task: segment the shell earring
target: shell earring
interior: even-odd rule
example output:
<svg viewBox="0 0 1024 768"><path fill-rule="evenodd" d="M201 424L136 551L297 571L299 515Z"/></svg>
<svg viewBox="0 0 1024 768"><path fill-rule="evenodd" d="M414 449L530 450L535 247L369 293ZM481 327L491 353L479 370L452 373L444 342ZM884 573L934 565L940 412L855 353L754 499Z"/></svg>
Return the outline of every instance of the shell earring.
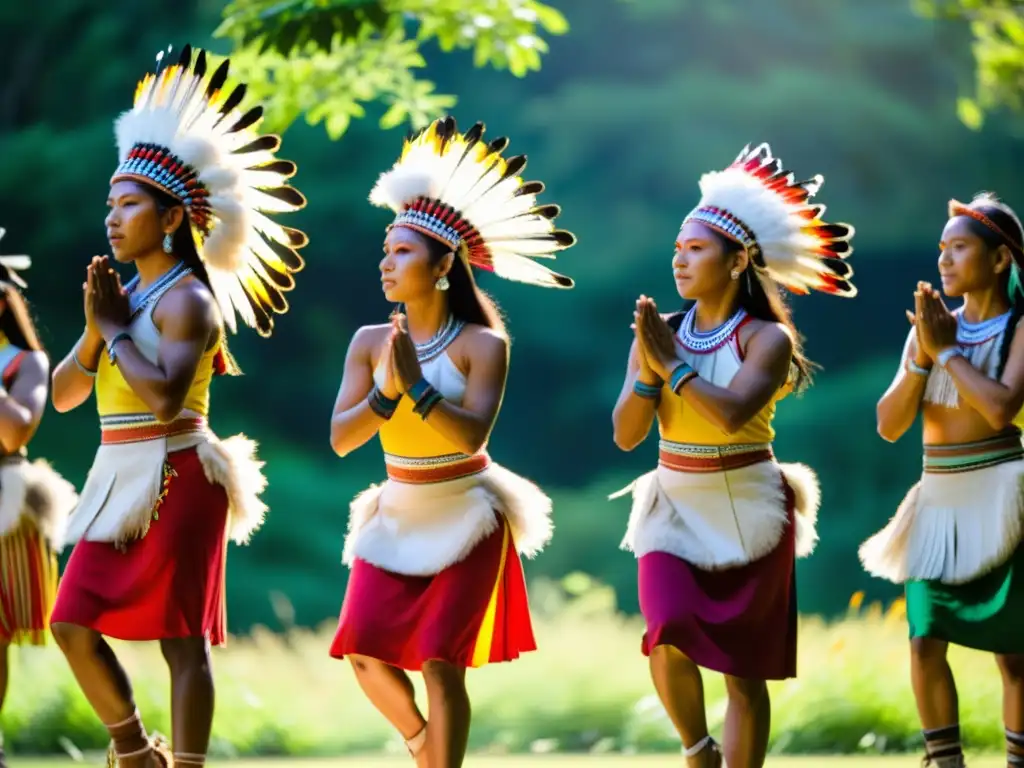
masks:
<svg viewBox="0 0 1024 768"><path fill-rule="evenodd" d="M438 278L435 284L436 289L440 291L447 291L450 287L450 283L448 279L447 275L443 275Z"/></svg>
<svg viewBox="0 0 1024 768"><path fill-rule="evenodd" d="M171 232L166 232L162 242L162 250L167 254L171 254L173 251L173 240Z"/></svg>
<svg viewBox="0 0 1024 768"><path fill-rule="evenodd" d="M738 279L740 275L740 271L737 269L735 269L731 271L730 275L732 280L734 281Z"/></svg>

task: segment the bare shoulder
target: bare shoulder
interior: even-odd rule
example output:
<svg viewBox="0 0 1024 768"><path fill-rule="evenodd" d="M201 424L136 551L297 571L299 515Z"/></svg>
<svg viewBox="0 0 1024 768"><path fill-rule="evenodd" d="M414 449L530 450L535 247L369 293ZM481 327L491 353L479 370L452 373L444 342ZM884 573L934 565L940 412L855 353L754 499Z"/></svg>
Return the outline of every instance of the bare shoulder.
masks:
<svg viewBox="0 0 1024 768"><path fill-rule="evenodd" d="M748 350L755 349L771 354L787 354L791 355L795 346L795 340L790 329L782 323L753 318L745 325L746 337L744 345Z"/></svg>
<svg viewBox="0 0 1024 768"><path fill-rule="evenodd" d="M483 325L467 324L462 332L468 352L485 357L499 356L506 356L509 348L509 339L504 333Z"/></svg>
<svg viewBox="0 0 1024 768"><path fill-rule="evenodd" d="M179 327L194 329L204 328L210 331L220 326L219 308L210 289L194 276L181 281L168 290L159 300L154 310L154 320L159 328L163 329L164 324L170 323Z"/></svg>
<svg viewBox="0 0 1024 768"><path fill-rule="evenodd" d="M367 325L359 327L354 334L349 344L348 357L357 358L373 363L377 360L389 336L392 327L390 323Z"/></svg>

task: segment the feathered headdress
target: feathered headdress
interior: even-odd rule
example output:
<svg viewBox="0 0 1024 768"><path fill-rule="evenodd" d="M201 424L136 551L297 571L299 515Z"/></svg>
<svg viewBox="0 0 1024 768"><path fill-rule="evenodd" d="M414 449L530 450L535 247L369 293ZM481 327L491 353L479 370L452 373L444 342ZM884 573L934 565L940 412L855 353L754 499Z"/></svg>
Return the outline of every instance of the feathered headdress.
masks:
<svg viewBox="0 0 1024 768"><path fill-rule="evenodd" d="M799 183L772 154L769 145L765 142L752 150L749 144L727 169L702 175L699 184L702 197L697 207L685 218L703 223L746 248L754 267L794 293L807 294L811 290L848 297L856 296L857 290L849 280L854 272L845 259L854 251L850 243L855 229L846 223L828 224L822 219L826 206L809 203L825 181L820 174Z"/></svg>
<svg viewBox="0 0 1024 768"><path fill-rule="evenodd" d="M28 269L31 265L31 260L29 256L25 255L0 255L0 282L10 282L22 289L27 288L27 284L16 272ZM6 229L0 226L0 240L6 233Z"/></svg>
<svg viewBox="0 0 1024 768"><path fill-rule="evenodd" d="M392 169L381 175L368 198L373 205L390 208L398 214L391 226L407 226L449 245L472 265L507 279L552 288L572 288L575 281L533 261L537 258L554 258L555 253L576 244L576 236L553 225L561 207L552 204L538 205L537 197L545 188L541 181L524 182L520 175L526 165L526 157L521 155L506 159L501 156L509 143L506 137L483 141L484 125L478 122L464 134L459 133L454 118L439 119L406 140L402 154Z"/></svg>
<svg viewBox="0 0 1024 768"><path fill-rule="evenodd" d="M225 59L207 80L206 51L185 46L176 63L165 67L164 54L158 54L156 70L137 83L133 109L121 115L115 125L120 164L110 182L129 178L159 188L184 204L198 253L209 275L211 285L227 326L236 332L235 314L262 336L271 335L274 313L285 313L289 307L283 293L294 288L293 274L305 265L296 250L307 244L305 233L276 224L265 214L297 211L305 205L304 196L286 182L296 173L295 163L275 158L281 142L277 135L260 135L256 129L264 113L259 105L243 113L239 108L247 89L243 83L226 92L229 62Z"/></svg>

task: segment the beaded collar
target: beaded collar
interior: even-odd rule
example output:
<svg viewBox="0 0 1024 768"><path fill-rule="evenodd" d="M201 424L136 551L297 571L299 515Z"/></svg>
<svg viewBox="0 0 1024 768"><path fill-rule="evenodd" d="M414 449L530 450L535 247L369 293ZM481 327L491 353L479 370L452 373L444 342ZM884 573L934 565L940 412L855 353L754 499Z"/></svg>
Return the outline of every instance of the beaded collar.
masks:
<svg viewBox="0 0 1024 768"><path fill-rule="evenodd" d="M965 320L962 311L957 314L957 342L962 345L978 345L1002 333L1006 330L1011 314L1011 310L995 317L976 323L971 323Z"/></svg>
<svg viewBox="0 0 1024 768"><path fill-rule="evenodd" d="M465 325L464 321L456 319L453 315L449 315L447 319L435 335L425 342L421 343L415 343L417 358L420 363L427 362L435 358L443 352L461 332Z"/></svg>
<svg viewBox="0 0 1024 768"><path fill-rule="evenodd" d="M139 276L137 275L125 286L125 290L128 295L130 313L132 318L136 317L144 308L158 298L172 285L180 279L191 273L192 269L179 261L176 265L162 275L143 291L138 292Z"/></svg>
<svg viewBox="0 0 1024 768"><path fill-rule="evenodd" d="M681 344L690 351L705 353L713 351L726 343L747 316L746 311L742 308L738 309L736 313L721 325L711 331L703 332L695 330L696 310L696 304L686 314L679 328L678 337Z"/></svg>

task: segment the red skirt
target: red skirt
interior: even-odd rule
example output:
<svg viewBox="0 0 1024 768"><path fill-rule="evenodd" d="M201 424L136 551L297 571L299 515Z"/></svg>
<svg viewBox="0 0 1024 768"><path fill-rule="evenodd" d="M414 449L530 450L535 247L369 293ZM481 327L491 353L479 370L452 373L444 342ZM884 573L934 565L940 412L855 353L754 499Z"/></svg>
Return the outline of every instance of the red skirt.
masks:
<svg viewBox="0 0 1024 768"><path fill-rule="evenodd" d="M48 633L50 615L54 602L58 578L57 556L30 517L24 514L16 528L0 538L0 644L17 644L44 645Z"/></svg>
<svg viewBox="0 0 1024 768"><path fill-rule="evenodd" d="M226 535L228 500L224 487L208 482L195 448L171 453L166 459L173 472L156 514L145 536L120 550L110 543L82 541L75 546L62 578L51 619L52 623L67 623L91 628L105 636L128 641L144 641L203 636L213 645L223 645L226 631L225 594Z"/></svg>
<svg viewBox="0 0 1024 768"><path fill-rule="evenodd" d="M336 659L352 654L367 656L409 671L419 671L427 660L442 660L460 667L474 667L516 659L521 653L536 650L522 565L507 522L501 517L501 524L463 560L434 575L422 577L392 573L358 559L352 565L337 632L329 652Z"/></svg>
<svg viewBox="0 0 1024 768"><path fill-rule="evenodd" d="M651 649L660 645L673 645L700 667L735 677L756 680L779 680L796 677L797 615L793 492L787 487L790 522L776 548L764 557L744 565L717 571L702 570L679 558L663 552L652 552L639 558L639 604L647 626L642 642L642 652L648 656Z"/></svg>

